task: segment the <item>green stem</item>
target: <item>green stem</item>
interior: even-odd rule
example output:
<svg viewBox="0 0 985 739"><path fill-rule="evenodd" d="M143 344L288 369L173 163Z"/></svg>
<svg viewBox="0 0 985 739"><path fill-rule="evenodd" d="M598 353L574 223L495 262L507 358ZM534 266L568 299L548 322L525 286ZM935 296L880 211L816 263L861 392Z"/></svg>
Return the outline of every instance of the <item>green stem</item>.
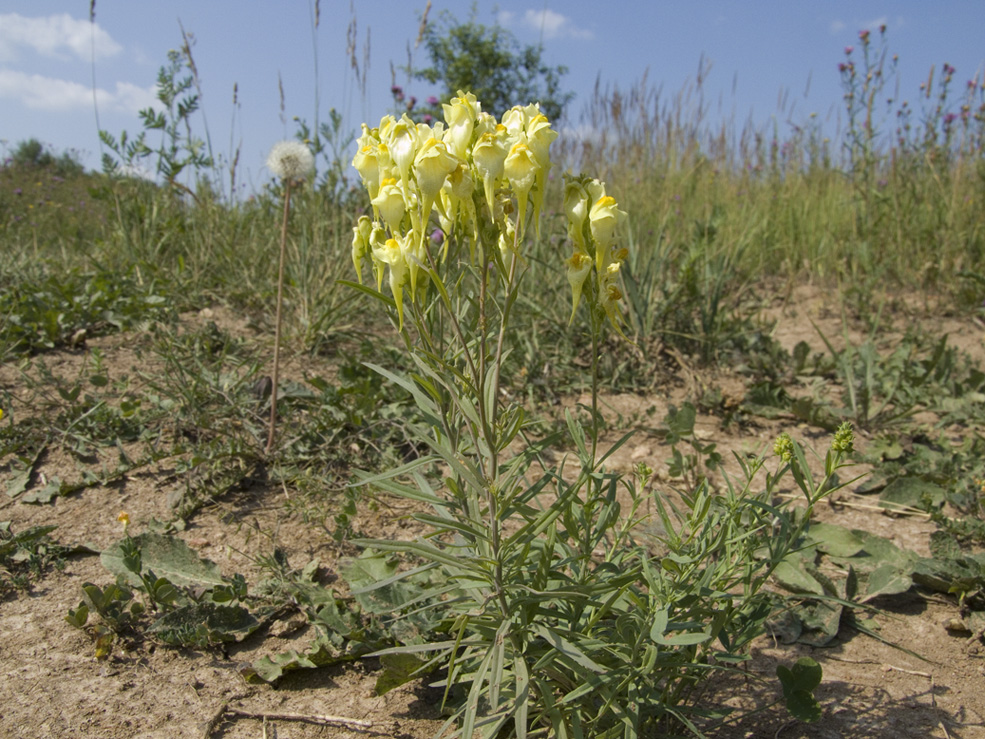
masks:
<svg viewBox="0 0 985 739"><path fill-rule="evenodd" d="M592 384L591 391L592 439L591 454L591 469L593 472L596 466L598 446L599 428L598 420L599 416L598 405L599 381L599 344L600 322L599 318L593 309L591 322L592 340L592 357L591 378Z"/></svg>

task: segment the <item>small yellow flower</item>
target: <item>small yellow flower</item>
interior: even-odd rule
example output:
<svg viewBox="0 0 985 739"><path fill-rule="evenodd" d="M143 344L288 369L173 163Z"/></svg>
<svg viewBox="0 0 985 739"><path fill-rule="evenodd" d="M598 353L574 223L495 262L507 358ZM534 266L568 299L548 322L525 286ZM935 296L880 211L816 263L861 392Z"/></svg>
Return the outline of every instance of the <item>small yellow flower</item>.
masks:
<svg viewBox="0 0 985 739"><path fill-rule="evenodd" d="M125 536L130 524L130 517L126 511L120 511L118 515L117 520L123 524L123 530Z"/></svg>

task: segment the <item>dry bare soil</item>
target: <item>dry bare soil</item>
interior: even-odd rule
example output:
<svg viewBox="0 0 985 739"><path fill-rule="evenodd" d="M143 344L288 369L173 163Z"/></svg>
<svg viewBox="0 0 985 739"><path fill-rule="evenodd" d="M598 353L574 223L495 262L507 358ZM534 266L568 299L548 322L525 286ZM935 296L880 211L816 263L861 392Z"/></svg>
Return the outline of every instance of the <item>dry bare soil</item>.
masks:
<svg viewBox="0 0 985 739"><path fill-rule="evenodd" d="M89 636L65 622L65 614L79 603L81 583L111 584L113 577L94 555L78 555L0 603L0 736L25 739L84 737L121 739L186 737L239 738L431 737L441 725L438 691L414 682L380 697L373 690L379 665L371 659L323 669L293 671L273 686L246 683L240 669L262 656L304 647L305 625L279 620L240 643L203 651L166 647L147 637L118 641L108 659L97 660ZM916 590L887 602L877 618L885 643L846 629L828 648L785 645L767 635L756 642L749 676L709 684L706 700L749 708L771 703L777 698L776 665L808 654L823 665L825 680L817 692L824 716L812 726L797 723L776 706L718 732L719 737L921 737L985 737L985 650L980 640L944 628L957 611L953 599ZM276 544L297 564L317 559L328 578L341 551L324 529L288 504L292 490L258 485L232 494L194 514L180 536L202 556L216 562L226 576L239 572L255 583L258 560ZM37 525L58 525L53 535L61 543L84 543L100 551L121 537L116 513L125 508L138 532L153 518L166 521L173 515L168 502L172 480L162 469L132 475L109 487L93 487L39 506L1 498L0 517L18 530ZM888 517L848 489L822 508L821 519L885 536L899 546L926 556L933 525L921 516ZM821 293L804 288L770 310L777 323L775 336L788 350L804 339L818 352L825 349L808 317L831 337L842 334L838 305L825 305ZM829 435L785 417L725 431L716 416L699 416L699 435L716 442L723 455L762 450L782 430L823 450ZM720 370L714 377L684 372L653 397L607 397L610 410L625 414L652 406L654 418L662 418L670 402L681 402L703 382L741 393L741 381ZM657 471L656 488L673 485L666 477L668 449L660 439L642 434L621 449L611 466L626 469L643 460ZM360 512L359 529L373 536L399 538L414 534L400 520L404 503L383 504ZM935 320L932 330L950 333L951 340L982 363L982 329L969 319ZM102 350L110 374L133 371L135 336L118 335L89 342ZM214 309L187 322L214 320L229 330L265 343L227 310ZM51 452L37 470L40 480L75 475L75 464ZM52 370L68 372L82 360L83 349L47 355ZM0 367L0 387L17 396L20 374L14 366ZM299 377L313 360L294 359L287 373ZM319 715L349 719L318 724ZM921 659L889 643L922 655Z"/></svg>

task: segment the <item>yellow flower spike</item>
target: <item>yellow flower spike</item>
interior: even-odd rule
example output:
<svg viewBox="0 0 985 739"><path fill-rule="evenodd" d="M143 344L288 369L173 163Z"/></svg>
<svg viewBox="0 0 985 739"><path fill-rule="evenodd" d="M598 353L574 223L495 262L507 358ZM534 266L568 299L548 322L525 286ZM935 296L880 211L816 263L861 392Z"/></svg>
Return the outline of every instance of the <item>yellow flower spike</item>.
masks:
<svg viewBox="0 0 985 739"><path fill-rule="evenodd" d="M458 97L452 98L451 103L442 105L445 120L449 126L444 133L443 139L447 145L450 152L461 159L465 159L479 111L475 96L471 93L464 93L459 90Z"/></svg>
<svg viewBox="0 0 985 739"><path fill-rule="evenodd" d="M422 225L426 224L435 199L442 188L447 178L459 165L461 160L449 153L446 144L432 137L420 149L415 158L414 167L418 188L422 196L422 203L423 207L421 217ZM422 239L425 230L420 228Z"/></svg>
<svg viewBox="0 0 985 739"><path fill-rule="evenodd" d="M581 298L584 284L591 271L593 263L592 258L583 252L579 251L572 255L569 259L565 260L567 267L567 278L572 290L572 311L569 320L569 326L573 323L577 308Z"/></svg>
<svg viewBox="0 0 985 739"><path fill-rule="evenodd" d="M502 133L488 132L481 135L474 146L472 152L473 163L477 173L482 180L486 201L492 216L494 208L494 193L497 180L503 176L505 162L508 152L503 142L505 128Z"/></svg>
<svg viewBox="0 0 985 739"><path fill-rule="evenodd" d="M525 143L518 143L513 146L504 163L504 174L509 181L517 199L520 239L523 235L528 195L533 187L540 166L530 148Z"/></svg>
<svg viewBox="0 0 985 739"><path fill-rule="evenodd" d="M372 220L368 216L364 215L358 219L357 224L353 229L352 250L352 259L359 283L362 284L362 273L361 268L362 262L362 258L370 252L370 236L373 226Z"/></svg>
<svg viewBox="0 0 985 739"><path fill-rule="evenodd" d="M371 200L372 204L377 210L393 234L400 230L400 225L407 209L405 195L396 178L386 178L380 184L378 195Z"/></svg>

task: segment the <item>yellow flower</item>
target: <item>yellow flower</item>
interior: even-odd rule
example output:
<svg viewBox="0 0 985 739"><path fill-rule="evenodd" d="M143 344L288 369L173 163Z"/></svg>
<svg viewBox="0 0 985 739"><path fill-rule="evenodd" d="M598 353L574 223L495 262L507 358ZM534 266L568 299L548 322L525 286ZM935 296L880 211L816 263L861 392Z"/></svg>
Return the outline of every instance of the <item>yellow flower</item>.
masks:
<svg viewBox="0 0 985 739"><path fill-rule="evenodd" d="M617 310L618 302L623 296L617 284L620 263L612 263L601 277L600 284L600 304L607 316L611 324L622 337L628 339L623 332L621 326L621 314Z"/></svg>
<svg viewBox="0 0 985 739"><path fill-rule="evenodd" d="M361 285L362 279L361 266L363 257L370 251L370 237L374 224L368 216L364 215L358 219L357 224L353 229L352 250L352 258L355 269L357 273L357 278Z"/></svg>
<svg viewBox="0 0 985 739"><path fill-rule="evenodd" d="M590 201L588 192L579 180L571 178L566 181L564 194L563 205L567 217L569 238L573 241L577 249L585 253L589 251L585 238L584 227L588 214Z"/></svg>
<svg viewBox="0 0 985 739"><path fill-rule="evenodd" d="M448 152L447 146L443 142L431 137L419 150L414 161L414 168L418 187L423 198L423 207L421 217L422 223L426 224L435 199L440 191L449 175L459 166L460 160ZM421 228L422 237L423 235L425 228Z"/></svg>
<svg viewBox="0 0 985 739"><path fill-rule="evenodd" d="M539 226L540 220L540 214L546 189L546 181L551 165L549 154L549 147L559 134L551 128L547 117L540 113L539 112L528 121L526 132L527 144L533 152L540 166L536 176L536 185L532 199L534 207L533 217L538 238L540 234Z"/></svg>
<svg viewBox="0 0 985 739"><path fill-rule="evenodd" d="M617 228L625 219L627 214L617 208L615 199L610 196L603 196L596 201L589 213L590 228L596 251L596 266L600 276L606 272L612 263L612 247L615 242L615 233Z"/></svg>
<svg viewBox="0 0 985 739"><path fill-rule="evenodd" d="M519 106L515 106L504 113L501 121L507 130L510 137L514 138L518 138L525 133L528 116L528 111L524 108Z"/></svg>
<svg viewBox="0 0 985 739"><path fill-rule="evenodd" d="M567 278L572 290L572 311L569 321L569 325L572 323L581 297L584 284L591 271L593 263L593 259L583 252L577 252L566 260L567 270Z"/></svg>
<svg viewBox="0 0 985 739"><path fill-rule="evenodd" d="M130 524L130 519L128 513L125 511L120 511L118 515L117 520L123 524L123 530L125 536Z"/></svg>
<svg viewBox="0 0 985 739"><path fill-rule="evenodd" d="M517 198L519 231L522 238L528 196L535 182L540 166L532 150L525 143L517 143L511 149L504 162L504 174L509 181Z"/></svg>
<svg viewBox="0 0 985 739"><path fill-rule="evenodd" d="M370 195L372 200L377 196L380 182L380 169L377 158L378 152L378 146L365 146L358 151L353 159L352 164L359 173L363 183Z"/></svg>
<svg viewBox="0 0 985 739"><path fill-rule="evenodd" d="M450 174L441 193L441 201L446 223L441 224L446 236L443 243L445 257L447 253L449 239L446 237L452 232L455 219L459 210L464 210L464 220L472 227L473 239L469 244L474 250L474 240L478 240L478 225L475 204L472 197L475 187L470 171L465 162L460 162L458 167Z"/></svg>
<svg viewBox="0 0 985 739"><path fill-rule="evenodd" d="M395 302L398 315L398 330L402 330L403 320L403 286L408 282L409 270L405 255L400 243L394 238L389 238L382 247L374 249L374 257L380 262L389 266L389 285Z"/></svg>
<svg viewBox="0 0 985 739"><path fill-rule="evenodd" d="M381 291L385 264L379 257L385 247L387 239L386 229L374 221L369 238L369 247L368 252L372 258L374 275L376 279L377 291Z"/></svg>
<svg viewBox="0 0 985 739"><path fill-rule="evenodd" d="M494 193L497 180L503 176L505 161L508 153L503 141L505 133L505 127L500 132L489 131L481 135L474 146L472 152L473 161L477 173L482 180L487 204L492 215L494 207Z"/></svg>
<svg viewBox="0 0 985 739"><path fill-rule="evenodd" d="M398 170L401 181L406 183L419 146L418 131L416 125L404 114L400 120L385 126L381 123L381 135L383 139L382 143L386 144L391 157Z"/></svg>
<svg viewBox="0 0 985 739"><path fill-rule="evenodd" d="M626 213L618 209L615 199L607 195L598 199L593 205L589 213L589 217L592 235L597 247L609 247L614 243L616 227L626 218Z"/></svg>
<svg viewBox="0 0 985 739"><path fill-rule="evenodd" d="M406 201L402 190L396 178L387 178L381 182L377 196L370 201L378 211L393 234L398 231L406 210Z"/></svg>
<svg viewBox="0 0 985 739"><path fill-rule="evenodd" d="M444 140L450 152L461 159L465 159L476 121L481 109L474 94L458 91L458 97L452 98L450 104L442 104L444 116L448 126L444 134Z"/></svg>

